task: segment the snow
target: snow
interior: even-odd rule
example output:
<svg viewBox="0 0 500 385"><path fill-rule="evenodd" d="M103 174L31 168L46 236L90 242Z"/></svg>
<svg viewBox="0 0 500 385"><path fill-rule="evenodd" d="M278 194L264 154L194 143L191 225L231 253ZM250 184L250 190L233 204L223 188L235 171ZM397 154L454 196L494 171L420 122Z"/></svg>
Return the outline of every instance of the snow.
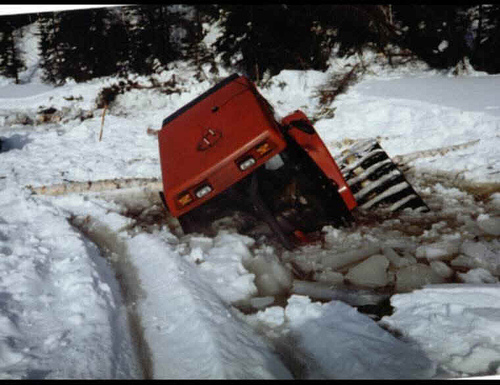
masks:
<svg viewBox="0 0 500 385"><path fill-rule="evenodd" d="M333 154L340 152L342 140L377 138L392 158L428 151L407 161L408 178L432 210L426 214L403 211L399 216L360 213L353 228L324 227L322 241L285 252L271 242L241 234L228 222L221 221L218 233L212 237L197 234L183 235L175 219L154 220L162 209L157 193L138 188L106 193L78 193L59 196L34 195L29 188L72 181L88 182L114 178L160 178L157 139L147 129L158 130L164 118L214 84L210 81L197 82L189 65L178 63L157 77L163 81L175 76L180 93L163 94L153 89L134 90L119 96L106 114L102 141L98 141L102 115L94 101L100 89L118 80L113 78L95 79L86 83L68 82L59 88L42 84L34 52L36 24L25 29L23 45L31 60L18 86L9 79L0 79L0 334L0 377L4 379L281 379L450 378L500 375L499 296L500 256L500 166L498 152L500 76L475 73L454 77L418 65L391 69L369 56L370 72L333 101L334 117L320 118L314 125ZM328 71L283 71L260 90L282 116L298 108L313 117L320 109L316 92L334 73L351 68L353 58L332 60ZM60 121L43 122L36 118L49 106L63 113ZM473 142L442 155L433 149ZM221 69L221 78L232 72ZM146 77L135 77L146 85ZM93 113L81 120L83 112ZM370 312L369 307L385 310Z"/></svg>
<svg viewBox="0 0 500 385"><path fill-rule="evenodd" d="M381 322L391 328L397 328L406 338L419 341L419 345L433 361L438 362L441 369L452 375L500 374L498 370L499 338L499 284L449 284L432 286L407 294L397 294L392 297L391 302L396 308L395 313L388 318L384 317Z"/></svg>
<svg viewBox="0 0 500 385"><path fill-rule="evenodd" d="M284 310L284 317L288 322L288 332L295 339L299 349L314 357L315 363L319 368L310 368L306 366L306 370L312 373L306 377L313 379L340 378L348 379L352 378L363 379L388 379L429 378L435 371L433 363L415 347L400 341L380 328L368 317L359 313L353 308L340 301L333 301L323 304L317 302L313 303L308 297L294 295L289 299L288 304Z"/></svg>

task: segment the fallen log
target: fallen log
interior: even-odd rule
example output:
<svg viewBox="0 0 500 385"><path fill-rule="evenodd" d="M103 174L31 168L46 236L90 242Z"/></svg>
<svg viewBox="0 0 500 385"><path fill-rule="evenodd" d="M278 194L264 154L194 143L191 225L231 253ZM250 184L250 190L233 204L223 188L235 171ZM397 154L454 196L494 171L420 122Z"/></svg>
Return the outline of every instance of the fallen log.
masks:
<svg viewBox="0 0 500 385"><path fill-rule="evenodd" d="M478 143L481 140L479 139L451 146L432 149L413 152L408 154L401 155L397 155L392 157L393 161L397 164L405 164L418 159L422 158L438 156L442 156L446 154L451 151L455 151L467 148Z"/></svg>
<svg viewBox="0 0 500 385"><path fill-rule="evenodd" d="M139 188L152 191L161 191L163 188L161 178L117 178L115 179L111 179L92 181L78 182L80 181L65 181L67 182L52 185L38 186L40 187L25 186L35 194L55 196L73 193L88 193L108 191L130 188Z"/></svg>

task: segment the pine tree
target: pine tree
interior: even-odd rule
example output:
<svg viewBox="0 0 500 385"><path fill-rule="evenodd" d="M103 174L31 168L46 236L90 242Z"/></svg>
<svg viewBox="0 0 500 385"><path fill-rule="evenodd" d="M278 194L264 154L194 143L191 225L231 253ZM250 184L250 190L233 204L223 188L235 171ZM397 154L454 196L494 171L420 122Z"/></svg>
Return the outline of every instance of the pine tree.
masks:
<svg viewBox="0 0 500 385"><path fill-rule="evenodd" d="M0 74L9 78L14 78L17 85L20 82L19 77L20 72L26 68L20 56L20 54L16 46L15 30L27 24L27 19L21 15L16 15L12 16L5 16L1 19L0 26Z"/></svg>
<svg viewBox="0 0 500 385"><path fill-rule="evenodd" d="M474 24L471 29L475 35L471 47L471 62L477 70L485 71L492 74L500 72L500 57L497 52L500 52L500 5L496 4L486 4L473 6L471 11Z"/></svg>
<svg viewBox="0 0 500 385"><path fill-rule="evenodd" d="M359 52L365 45L373 43L376 48L383 50L385 46L396 34L383 6L359 5L299 5L271 4L269 5L222 5L222 16L221 24L224 30L224 35L217 44L217 48L226 64L234 63L253 79L260 79L265 71L269 71L272 76L282 69L313 69L324 70L335 43L340 45L339 55L344 56Z"/></svg>
<svg viewBox="0 0 500 385"><path fill-rule="evenodd" d="M146 5L142 6L125 7L121 9L121 18L126 29L126 41L125 45L126 57L121 67L121 73L135 72L141 74L149 74L156 70L165 66L170 62L178 57L179 53L171 42L170 37L171 35L170 30L173 20L171 13L168 6L158 5L152 6Z"/></svg>
<svg viewBox="0 0 500 385"><path fill-rule="evenodd" d="M62 74L63 66L63 58L62 45L59 38L60 13L56 12L48 13L39 16L39 24L41 61L40 66L43 70L43 80L55 84L60 84L64 78Z"/></svg>
<svg viewBox="0 0 500 385"><path fill-rule="evenodd" d="M194 65L197 71L195 76L200 80L206 79L207 75L203 69L203 65L207 63L211 65L210 71L215 73L218 71L215 65L215 59L213 54L206 45L203 40L207 32L203 27L204 22L215 22L218 16L218 9L212 5L196 5L191 7L184 17L179 18L177 23L174 23L178 29L182 29L183 33L183 37L179 42L181 57Z"/></svg>
<svg viewBox="0 0 500 385"><path fill-rule="evenodd" d="M222 53L222 58L227 65L233 64L240 68L245 74L253 79L258 80L262 78L264 72L268 71L272 75L276 74L283 69L297 69L320 68L323 63L314 55L321 43L313 33L313 23L311 6L299 5L269 4L271 5L223 5L222 10L222 18L221 23L224 30L224 35L216 44L217 51Z"/></svg>
<svg viewBox="0 0 500 385"><path fill-rule="evenodd" d="M400 5L393 5L394 17L401 33L400 45L413 51L418 57L426 62L433 68L444 69L453 67L471 53L466 42L466 36L471 26L471 20L469 16L470 5Z"/></svg>
<svg viewBox="0 0 500 385"><path fill-rule="evenodd" d="M370 45L380 52L384 52L388 43L393 42L396 36L396 30L392 24L391 13L387 6L379 5L363 5L356 4L350 5L346 4L340 5L320 5L315 8L315 15L319 23L324 30L328 31L327 40L327 44L331 47L338 45L338 50L337 55L341 57L348 56L361 52L364 47Z"/></svg>
<svg viewBox="0 0 500 385"><path fill-rule="evenodd" d="M42 67L45 73L45 80L58 84L62 83L69 77L77 81L85 81L95 77L106 76L114 74L118 71L119 65L123 60L125 47L124 36L126 36L126 30L120 22L112 9L98 8L89 10L80 10L57 13L41 17L40 21L40 46L42 57Z"/></svg>

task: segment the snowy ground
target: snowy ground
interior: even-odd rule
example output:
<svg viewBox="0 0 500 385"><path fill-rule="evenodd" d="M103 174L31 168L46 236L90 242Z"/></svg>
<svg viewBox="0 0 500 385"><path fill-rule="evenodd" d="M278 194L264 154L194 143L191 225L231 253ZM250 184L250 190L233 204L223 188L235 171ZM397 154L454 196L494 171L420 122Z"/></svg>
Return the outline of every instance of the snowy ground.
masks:
<svg viewBox="0 0 500 385"><path fill-rule="evenodd" d="M432 210L426 214L404 212L397 216L358 212L356 226L348 229L324 228L322 241L288 253L267 238L254 239L239 233L230 224L221 222L218 236L183 235L174 219L166 217L155 191L133 188L108 192L54 196L34 195L29 188L71 181L96 181L104 179L160 177L157 139L147 129L157 130L164 118L211 86L208 81L197 83L186 65L159 75L161 81L176 75L181 93L163 94L155 90L134 90L118 97L106 116L102 141L98 141L102 110L95 110L95 99L100 89L117 79L99 79L81 85L70 81L65 86L54 88L40 83L32 40L26 38L24 47L31 64L21 78L26 82L18 86L3 78L0 82L0 192L0 378L100 378L432 378L500 375L500 323L498 299L500 295L500 187L499 126L500 77L475 73L457 78L416 67L393 70L372 64L372 72L333 102L335 117L320 119L315 126L334 155L344 139L378 138L390 156L406 156L407 176ZM261 90L282 116L299 108L312 117L320 110L315 93L335 71L346 71L345 62L333 62L328 72L283 71ZM413 160L411 153L464 144L469 144L442 155L434 151ZM61 115L61 120L42 122L40 110L55 107Z"/></svg>

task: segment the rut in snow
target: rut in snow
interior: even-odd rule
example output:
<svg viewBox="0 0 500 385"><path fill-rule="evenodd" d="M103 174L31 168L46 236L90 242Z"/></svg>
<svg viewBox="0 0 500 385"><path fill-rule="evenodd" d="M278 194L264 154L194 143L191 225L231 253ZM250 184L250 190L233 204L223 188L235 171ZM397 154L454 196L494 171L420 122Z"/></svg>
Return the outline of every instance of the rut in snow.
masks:
<svg viewBox="0 0 500 385"><path fill-rule="evenodd" d="M105 225L90 217L80 217L72 216L69 220L71 224L83 234L88 239L98 247L104 257L111 262L115 272L127 310L127 316L130 332L135 348L144 379L152 379L152 359L150 350L143 334L143 329L141 323L141 319L135 307L137 299L144 294L141 291L141 286L133 266L130 262L126 244L120 240L119 236Z"/></svg>

